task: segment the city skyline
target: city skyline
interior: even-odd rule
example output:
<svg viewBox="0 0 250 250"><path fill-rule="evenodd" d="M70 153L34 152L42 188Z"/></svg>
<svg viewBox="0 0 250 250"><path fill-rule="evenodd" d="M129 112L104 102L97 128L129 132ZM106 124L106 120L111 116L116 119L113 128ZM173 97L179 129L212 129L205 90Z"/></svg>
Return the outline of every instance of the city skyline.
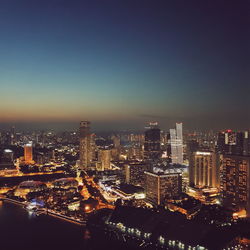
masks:
<svg viewBox="0 0 250 250"><path fill-rule="evenodd" d="M231 2L220 1L206 3L197 1L163 2L153 3L136 1L123 3L115 1L100 2L74 1L69 4L67 1L40 1L38 5L31 1L1 1L0 29L1 33L0 48L0 111L1 115L0 122L2 128L15 124L17 128L56 128L60 130L77 128L80 120L91 120L95 130L143 129L147 121L159 121L160 127L164 129L172 127L175 122L182 122L187 129L247 129L250 125L248 113L249 101L247 95L249 88L248 56L249 52L249 18L247 14L247 2L243 0L241 5Z"/></svg>
<svg viewBox="0 0 250 250"><path fill-rule="evenodd" d="M153 250L188 249L197 250L250 249L250 83L250 1L153 0L0 0L0 221L1 249L63 250L138 249Z"/></svg>

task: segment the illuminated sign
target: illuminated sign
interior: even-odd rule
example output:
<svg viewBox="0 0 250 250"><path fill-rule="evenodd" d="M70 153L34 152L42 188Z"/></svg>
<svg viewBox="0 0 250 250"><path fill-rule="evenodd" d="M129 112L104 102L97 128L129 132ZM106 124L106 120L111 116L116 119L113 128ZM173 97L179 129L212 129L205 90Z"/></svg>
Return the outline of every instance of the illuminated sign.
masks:
<svg viewBox="0 0 250 250"><path fill-rule="evenodd" d="M197 150L196 155L205 155L203 156L207 155L211 155L211 152L202 152L198 151Z"/></svg>

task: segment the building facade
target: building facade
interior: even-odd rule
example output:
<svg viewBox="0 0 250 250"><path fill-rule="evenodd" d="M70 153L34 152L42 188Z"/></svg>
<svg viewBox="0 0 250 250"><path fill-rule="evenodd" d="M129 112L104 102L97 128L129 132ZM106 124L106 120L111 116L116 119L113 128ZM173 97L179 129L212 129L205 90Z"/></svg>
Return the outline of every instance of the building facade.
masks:
<svg viewBox="0 0 250 250"><path fill-rule="evenodd" d="M170 139L171 151L171 155L172 163L179 164L183 164L183 138L182 127L182 123L176 123L176 129L170 129Z"/></svg>
<svg viewBox="0 0 250 250"><path fill-rule="evenodd" d="M166 174L149 172L145 172L145 186L146 196L147 200L155 205L165 205L165 204L167 200L177 196L180 195L182 188L182 179L180 174L178 173L170 173Z"/></svg>
<svg viewBox="0 0 250 250"><path fill-rule="evenodd" d="M234 131L230 130L225 130L227 131L222 131L218 133L217 146L217 151L222 154L244 155L249 155L250 153L250 146L249 148L250 142L249 135L249 131L239 132Z"/></svg>
<svg viewBox="0 0 250 250"><path fill-rule="evenodd" d="M25 145L24 148L24 158L25 164L29 164L33 163L33 152L32 143L29 143Z"/></svg>
<svg viewBox="0 0 250 250"><path fill-rule="evenodd" d="M79 128L80 136L80 145L79 149L80 161L80 168L83 170L88 170L89 166L90 168L92 157L91 142L90 123L89 121L81 121L80 124L80 130Z"/></svg>
<svg viewBox="0 0 250 250"><path fill-rule="evenodd" d="M109 149L101 149L98 151L98 155L99 161L101 165L101 171L107 170L111 169L111 150Z"/></svg>
<svg viewBox="0 0 250 250"><path fill-rule="evenodd" d="M193 153L193 159L191 162L192 165L189 166L190 170L189 175L189 180L190 186L196 186L201 188L205 187L214 188L219 188L219 164L217 164L217 158L215 153L210 151L197 151Z"/></svg>
<svg viewBox="0 0 250 250"><path fill-rule="evenodd" d="M239 211L243 209L247 211L248 216L250 215L249 211L250 205L250 157L245 156L229 155L223 155L221 163L221 176L220 183L222 202L224 206L234 209L235 211Z"/></svg>
<svg viewBox="0 0 250 250"><path fill-rule="evenodd" d="M159 159L161 156L161 151L160 142L161 138L160 134L160 130L157 122L153 122L149 123L149 126L145 132L144 152L144 158L148 160L150 160Z"/></svg>
<svg viewBox="0 0 250 250"><path fill-rule="evenodd" d="M145 176L144 172L148 170L148 166L144 163L142 162L138 162L136 163L131 163L125 164L125 179L126 183L138 186L145 187Z"/></svg>

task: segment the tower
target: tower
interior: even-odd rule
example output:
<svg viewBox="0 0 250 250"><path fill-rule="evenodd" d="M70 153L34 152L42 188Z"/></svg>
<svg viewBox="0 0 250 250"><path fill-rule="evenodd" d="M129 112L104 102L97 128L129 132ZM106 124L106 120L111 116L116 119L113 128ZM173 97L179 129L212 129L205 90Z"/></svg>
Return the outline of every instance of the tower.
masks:
<svg viewBox="0 0 250 250"><path fill-rule="evenodd" d="M10 134L11 138L11 145L14 145L15 143L16 138L15 137L16 133L15 135L15 126L12 126L11 129L11 136Z"/></svg>
<svg viewBox="0 0 250 250"><path fill-rule="evenodd" d="M179 164L183 164L183 142L182 127L182 123L176 123L176 129L170 129L170 135L171 153L172 163Z"/></svg>
<svg viewBox="0 0 250 250"><path fill-rule="evenodd" d="M223 204L227 207L232 208L236 211L239 211L243 209L247 212L248 216L250 216L250 174L250 157L248 156L231 155L227 154L228 155L223 155L223 159L220 167L221 171L220 176L220 183L222 200Z"/></svg>
<svg viewBox="0 0 250 250"><path fill-rule="evenodd" d="M248 135L248 131L242 132L236 132L231 130L227 130L218 133L217 146L217 151L220 153L224 154L243 155L247 155L249 154L248 147L248 141L249 143Z"/></svg>
<svg viewBox="0 0 250 250"><path fill-rule="evenodd" d="M79 150L80 158L80 167L82 170L86 170L90 167L91 159L91 141L90 126L90 122L88 121L81 121L80 124L79 135L80 133L80 146Z"/></svg>
<svg viewBox="0 0 250 250"><path fill-rule="evenodd" d="M111 167L111 150L109 149L102 149L100 150L99 151L99 160L101 164L101 169L102 171L107 170L109 170Z"/></svg>
<svg viewBox="0 0 250 250"><path fill-rule="evenodd" d="M117 135L112 135L111 140L112 138L114 148L118 149L120 146L121 142L120 141L120 137Z"/></svg>
<svg viewBox="0 0 250 250"><path fill-rule="evenodd" d="M190 165L191 170L189 174L190 182L189 182L191 186L207 187L212 188L218 188L219 186L219 166L218 166L215 153L210 151L196 151L197 152L194 152L192 158L193 156L192 165Z"/></svg>
<svg viewBox="0 0 250 250"><path fill-rule="evenodd" d="M160 130L157 122L151 122L150 121L149 126L145 132L144 152L144 158L149 160L158 159L161 157L160 138Z"/></svg>
<svg viewBox="0 0 250 250"><path fill-rule="evenodd" d="M32 143L29 143L25 145L24 148L24 160L26 164L30 164L33 163L33 154Z"/></svg>

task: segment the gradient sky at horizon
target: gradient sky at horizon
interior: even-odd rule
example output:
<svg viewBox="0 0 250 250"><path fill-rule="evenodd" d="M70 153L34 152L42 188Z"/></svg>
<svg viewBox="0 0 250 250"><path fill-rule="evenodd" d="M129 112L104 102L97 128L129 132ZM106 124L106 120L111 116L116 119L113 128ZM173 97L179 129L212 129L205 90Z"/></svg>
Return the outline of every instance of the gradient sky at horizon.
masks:
<svg viewBox="0 0 250 250"><path fill-rule="evenodd" d="M246 128L250 127L249 109L250 73L249 69L250 63L249 57L250 31L249 1L176 1L144 1L140 0L114 1L18 0L0 0L0 124L27 124L24 126L49 126L53 124L77 126L80 120L91 120L97 129L106 129L143 128L146 121L158 120L163 128L173 126L174 121L183 121L186 127L197 129Z"/></svg>

